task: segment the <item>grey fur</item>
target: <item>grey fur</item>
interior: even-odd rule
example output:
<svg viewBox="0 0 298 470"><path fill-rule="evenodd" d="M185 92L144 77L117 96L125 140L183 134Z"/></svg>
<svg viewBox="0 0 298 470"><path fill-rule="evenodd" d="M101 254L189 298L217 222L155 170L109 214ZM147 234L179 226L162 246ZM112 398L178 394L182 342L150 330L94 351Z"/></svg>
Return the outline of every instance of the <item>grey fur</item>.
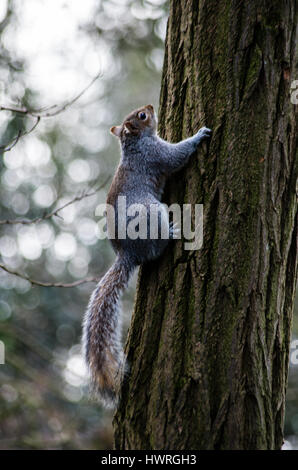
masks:
<svg viewBox="0 0 298 470"><path fill-rule="evenodd" d="M93 387L99 394L106 405L112 406L116 404L120 385L119 378L119 371L123 369L124 359L120 339L120 328L121 324L118 306L118 302L122 291L125 287L135 267L160 256L167 245L169 240L159 238L154 240L149 238L132 240L128 238L110 240L117 254L116 261L97 286L92 295L85 315L83 327L83 341L86 361L90 371ZM156 119L153 109L150 105L141 109L148 111L152 108L151 120L147 127L133 127L138 125L137 117L140 110L136 110L129 117L133 123L132 129L137 129L136 133L130 132L126 123L131 124L127 117L121 128L117 128L117 135L120 139L121 147L121 161L116 174L109 194L113 193L116 216L116 235L118 230L117 221L118 215L117 204L119 196L126 196L127 206L134 204L142 204L148 207L147 219L149 228L149 208L152 203L159 208L166 178L186 165L190 157L196 150L202 140L210 137L212 131L204 126L194 136L177 143L172 144L163 140L156 135ZM107 375L111 356L113 364L117 363L117 373L114 372L113 385L104 380ZM159 217L164 217L163 223L168 224L169 238L173 238L175 230L164 213ZM127 217L126 224L131 220Z"/></svg>

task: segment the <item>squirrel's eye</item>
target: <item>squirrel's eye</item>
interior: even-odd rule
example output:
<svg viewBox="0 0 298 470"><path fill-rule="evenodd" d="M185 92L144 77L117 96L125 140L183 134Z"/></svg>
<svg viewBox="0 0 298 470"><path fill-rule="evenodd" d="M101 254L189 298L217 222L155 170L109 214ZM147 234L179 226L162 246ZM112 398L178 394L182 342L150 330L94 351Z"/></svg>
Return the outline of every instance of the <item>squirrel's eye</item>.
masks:
<svg viewBox="0 0 298 470"><path fill-rule="evenodd" d="M146 118L147 117L145 112L141 112L139 113L139 117L141 120L145 120Z"/></svg>

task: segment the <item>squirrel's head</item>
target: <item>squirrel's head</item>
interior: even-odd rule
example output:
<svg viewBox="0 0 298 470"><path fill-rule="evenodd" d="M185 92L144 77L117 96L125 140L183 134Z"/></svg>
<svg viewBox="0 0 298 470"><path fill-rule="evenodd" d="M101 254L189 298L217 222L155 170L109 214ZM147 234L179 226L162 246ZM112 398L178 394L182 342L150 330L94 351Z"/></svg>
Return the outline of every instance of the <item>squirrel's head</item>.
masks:
<svg viewBox="0 0 298 470"><path fill-rule="evenodd" d="M138 109L129 114L124 120L122 125L117 126L113 126L110 130L112 134L113 134L121 140L121 142L131 137L139 137L142 135L151 135L156 133L157 121L153 106L149 104Z"/></svg>

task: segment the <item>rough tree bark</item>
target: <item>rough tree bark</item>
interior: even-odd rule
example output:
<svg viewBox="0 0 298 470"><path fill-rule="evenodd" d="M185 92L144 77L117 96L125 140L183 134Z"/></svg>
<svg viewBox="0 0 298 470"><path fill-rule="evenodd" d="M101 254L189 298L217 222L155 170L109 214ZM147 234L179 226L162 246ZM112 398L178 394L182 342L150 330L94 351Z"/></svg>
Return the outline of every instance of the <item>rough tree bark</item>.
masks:
<svg viewBox="0 0 298 470"><path fill-rule="evenodd" d="M279 449L283 441L284 407L288 368L292 310L297 272L297 107L290 103L290 82L297 78L297 8L295 0L185 0L171 0L168 26L160 106L160 134L174 142L194 133L203 124L214 129L209 149L204 149L168 184L165 196L166 203L204 203L204 245L200 251L184 251L181 241L171 243L163 258L141 268L135 308L127 346L130 374L123 387L120 405L115 417L115 445L117 449Z"/></svg>

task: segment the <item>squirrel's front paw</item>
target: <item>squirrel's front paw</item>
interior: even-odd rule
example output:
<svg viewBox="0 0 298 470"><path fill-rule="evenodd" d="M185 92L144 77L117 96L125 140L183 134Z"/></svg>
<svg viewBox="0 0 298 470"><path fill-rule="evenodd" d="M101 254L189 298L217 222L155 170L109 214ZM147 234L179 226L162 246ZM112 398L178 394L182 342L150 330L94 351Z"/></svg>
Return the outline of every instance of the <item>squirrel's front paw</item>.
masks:
<svg viewBox="0 0 298 470"><path fill-rule="evenodd" d="M200 140L207 138L210 138L212 133L212 130L206 127L202 127L198 132L197 134L200 138Z"/></svg>

